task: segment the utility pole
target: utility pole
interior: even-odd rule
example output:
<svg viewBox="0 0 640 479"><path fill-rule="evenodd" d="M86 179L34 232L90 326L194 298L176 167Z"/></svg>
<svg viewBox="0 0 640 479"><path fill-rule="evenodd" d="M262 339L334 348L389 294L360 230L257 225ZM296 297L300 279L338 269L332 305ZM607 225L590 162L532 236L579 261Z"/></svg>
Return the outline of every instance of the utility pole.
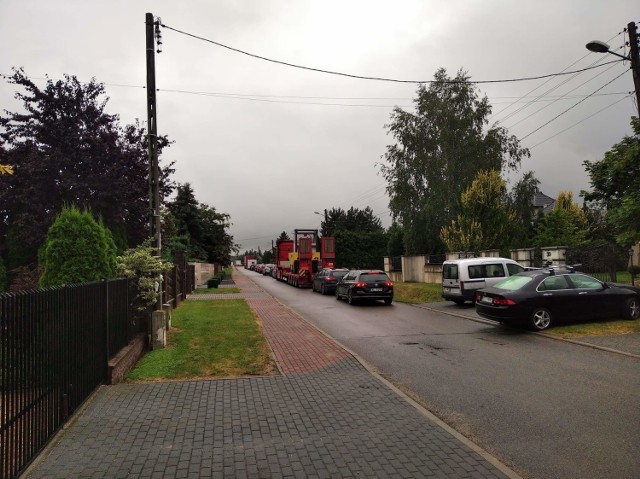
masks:
<svg viewBox="0 0 640 479"><path fill-rule="evenodd" d="M161 226L160 207L159 174L157 144L157 117L155 71L155 39L156 29L159 34L159 22L154 22L153 13L146 13L146 52L147 74L147 102L148 124L148 146L149 168L149 194L150 216L150 228L151 236L155 239L156 253L159 258L161 257ZM162 286L161 284L158 293L157 309L162 311Z"/></svg>
<svg viewBox="0 0 640 479"><path fill-rule="evenodd" d="M638 109L638 115L640 119L640 59L637 30L635 22L631 22L627 25L627 29L629 37L630 55L631 66L635 90L636 100L636 105Z"/></svg>

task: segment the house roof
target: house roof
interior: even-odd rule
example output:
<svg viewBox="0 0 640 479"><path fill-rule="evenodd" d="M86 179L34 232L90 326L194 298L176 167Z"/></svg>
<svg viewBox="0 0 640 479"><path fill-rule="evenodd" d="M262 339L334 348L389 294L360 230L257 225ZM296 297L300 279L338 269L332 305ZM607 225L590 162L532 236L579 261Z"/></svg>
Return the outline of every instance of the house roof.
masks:
<svg viewBox="0 0 640 479"><path fill-rule="evenodd" d="M537 192L534 196L533 200L533 204L535 208L543 209L541 210L545 213L550 212L553 208L555 204L555 200L541 192Z"/></svg>

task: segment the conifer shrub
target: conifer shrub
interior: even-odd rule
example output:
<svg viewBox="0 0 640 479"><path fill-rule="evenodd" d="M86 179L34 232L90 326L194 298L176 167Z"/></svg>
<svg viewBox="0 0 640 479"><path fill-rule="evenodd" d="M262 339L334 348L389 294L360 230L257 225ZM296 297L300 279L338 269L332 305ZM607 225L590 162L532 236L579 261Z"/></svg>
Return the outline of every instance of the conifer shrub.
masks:
<svg viewBox="0 0 640 479"><path fill-rule="evenodd" d="M115 259L115 246L112 238L104 226L97 222L88 211L81 211L75 206L64 207L48 231L43 251L44 267L44 272L40 279L40 286L45 287L68 284L96 281L102 278L112 278L116 276Z"/></svg>

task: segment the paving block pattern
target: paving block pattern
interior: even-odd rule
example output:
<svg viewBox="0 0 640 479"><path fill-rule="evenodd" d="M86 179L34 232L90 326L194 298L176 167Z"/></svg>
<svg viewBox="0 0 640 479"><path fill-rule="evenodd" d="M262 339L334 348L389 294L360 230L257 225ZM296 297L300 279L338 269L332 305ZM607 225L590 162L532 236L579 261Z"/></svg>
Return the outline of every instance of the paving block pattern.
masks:
<svg viewBox="0 0 640 479"><path fill-rule="evenodd" d="M355 358L297 315L260 290L240 273L234 276L244 294L259 293L263 296L246 299L259 318L284 375L223 380L180 381L104 386L95 394L84 411L58 435L25 476L31 478L359 478L504 478L508 476L477 452L435 423L364 368Z"/></svg>

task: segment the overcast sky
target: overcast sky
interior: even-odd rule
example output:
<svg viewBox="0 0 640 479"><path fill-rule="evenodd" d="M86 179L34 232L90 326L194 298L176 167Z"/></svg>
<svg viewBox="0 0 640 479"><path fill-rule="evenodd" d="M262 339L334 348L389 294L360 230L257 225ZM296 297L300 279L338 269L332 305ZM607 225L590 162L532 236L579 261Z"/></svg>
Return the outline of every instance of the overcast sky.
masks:
<svg viewBox="0 0 640 479"><path fill-rule="evenodd" d="M431 80L437 68L444 67L453 76L460 67L468 71L474 81L515 79L575 70L617 59L612 55L589 53L584 44L595 39L607 41L615 51L627 41L622 31L630 21L640 22L638 0L565 0L517 1L303 0L175 1L1 0L0 5L0 74L11 74L11 67L23 67L30 79L61 78L65 72L87 82L93 77L106 85L109 112L119 114L122 125L146 119L145 12L151 12L169 27L266 58L298 65L356 75L406 80ZM395 105L411 109L417 84L362 80L298 69L257 59L166 28L162 30L163 52L156 56L158 130L176 143L161 156L162 165L175 160L175 181L192 184L197 199L231 216L231 233L241 249L268 248L280 232L299 228L319 228L323 209L371 206L387 227L390 223L385 185L378 165L392 139L384 128ZM579 192L590 187L582 161L595 161L630 131L629 120L637 112L629 63L620 62L577 75L544 80L479 84L493 106L493 117L530 147L532 156L522 164L522 172L533 169L544 193L555 198L560 191ZM13 97L15 87L0 83L0 108L16 112L21 107Z"/></svg>

